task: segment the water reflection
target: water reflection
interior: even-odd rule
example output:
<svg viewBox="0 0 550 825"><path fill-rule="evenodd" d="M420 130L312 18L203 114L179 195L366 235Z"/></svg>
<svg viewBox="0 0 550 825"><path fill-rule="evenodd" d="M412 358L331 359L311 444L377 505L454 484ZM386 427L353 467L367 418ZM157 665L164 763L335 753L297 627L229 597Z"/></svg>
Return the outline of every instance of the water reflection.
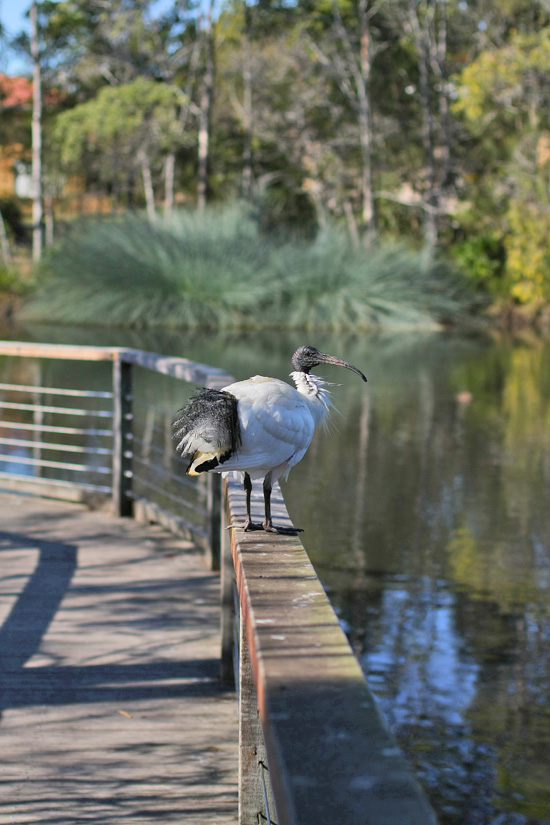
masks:
<svg viewBox="0 0 550 825"><path fill-rule="evenodd" d="M298 344L310 342L355 364L369 377L366 387L349 376L325 369L322 374L343 384L333 389L336 405L341 411L329 433L317 433L306 458L293 470L284 491L293 521L305 529L304 541L389 722L418 773L443 823L450 825L504 825L550 821L550 522L548 503L550 484L550 346L535 339L510 342L476 336L445 335L349 336L281 334L277 332L210 335L50 329L21 330L16 337L61 342L138 346L225 367L239 379L259 372L284 378L290 373L290 356Z"/></svg>
<svg viewBox="0 0 550 825"><path fill-rule="evenodd" d="M465 825L491 822L506 813L517 815L516 822L550 821L550 519L547 512L550 483L550 351L544 343L458 341L432 340L428 349L421 341L407 353L372 352L368 367L370 402L347 396L346 418L334 445L317 442L312 462L297 468L287 487L288 498L298 510L307 509L314 525L305 538L388 720L415 767L443 822ZM339 500L329 491L336 485L342 491ZM313 515L323 510L329 526ZM305 492L306 474L313 475Z"/></svg>

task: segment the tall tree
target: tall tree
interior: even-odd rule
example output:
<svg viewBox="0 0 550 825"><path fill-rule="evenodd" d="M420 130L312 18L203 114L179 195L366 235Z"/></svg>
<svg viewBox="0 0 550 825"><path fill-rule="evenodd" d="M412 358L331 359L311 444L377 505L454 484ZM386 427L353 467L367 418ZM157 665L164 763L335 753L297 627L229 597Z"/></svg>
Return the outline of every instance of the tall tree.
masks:
<svg viewBox="0 0 550 825"><path fill-rule="evenodd" d="M373 39L371 21L382 3L369 0L358 0L354 13L350 13L349 7L341 9L339 0L331 0L332 23L325 37L319 41L312 37L310 43L321 64L335 80L340 91L354 112L357 120L358 136L360 151L360 210L359 229L368 240L376 236L376 217L372 170L373 134L371 96L369 87L373 62L380 47Z"/></svg>
<svg viewBox="0 0 550 825"><path fill-rule="evenodd" d="M39 261L42 253L43 213L42 168L42 90L40 52L38 38L37 4L36 0L30 8L31 35L30 39L33 64L33 95L32 118L32 166L33 202L32 217L33 221L32 246L34 262Z"/></svg>
<svg viewBox="0 0 550 825"><path fill-rule="evenodd" d="M213 18L214 0L209 0L204 22L201 27L202 33L203 55L203 73L199 107L198 154L197 206L200 211L204 210L207 200L211 131L211 124L215 78L215 40Z"/></svg>
<svg viewBox="0 0 550 825"><path fill-rule="evenodd" d="M450 179L451 159L451 143L449 125L448 79L446 66L447 46L447 0L407 0L394 5L405 35L409 38L416 55L418 74L418 92L421 115L421 137L424 155L425 173L421 196L424 215L424 236L427 247L434 247L438 240L438 217L441 213L443 198Z"/></svg>
<svg viewBox="0 0 550 825"><path fill-rule="evenodd" d="M243 92L242 114L243 122L243 159L242 182L242 197L246 200L251 200L253 189L253 92L252 41L252 9L245 0L244 7L244 22L242 42L242 70Z"/></svg>

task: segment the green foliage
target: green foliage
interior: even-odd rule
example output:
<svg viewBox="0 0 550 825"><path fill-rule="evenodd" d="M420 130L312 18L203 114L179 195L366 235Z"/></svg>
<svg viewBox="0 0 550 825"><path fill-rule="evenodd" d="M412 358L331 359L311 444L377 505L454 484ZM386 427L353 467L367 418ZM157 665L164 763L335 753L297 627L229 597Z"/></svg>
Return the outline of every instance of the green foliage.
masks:
<svg viewBox="0 0 550 825"><path fill-rule="evenodd" d="M457 99L454 105L455 111L463 113L473 129L484 130L490 123L494 138L495 126L515 132L520 118L533 126L541 117L548 122L548 105L550 101L550 76L548 69L550 58L550 31L546 28L534 33L524 34L514 33L507 44L498 49L484 51L461 73Z"/></svg>
<svg viewBox="0 0 550 825"><path fill-rule="evenodd" d="M22 216L20 207L14 197L2 197L0 200L0 213L3 219L5 228L9 235L13 237L19 237L22 231Z"/></svg>
<svg viewBox="0 0 550 825"><path fill-rule="evenodd" d="M550 16L549 5L520 0L476 4L427 0L358 4L352 0L222 1L211 23L201 4L168 2L161 11L153 0L115 0L107 4L45 0L38 5L45 104L44 181L58 213L73 207L64 196L75 190L110 198L114 208L131 208L145 202L150 217L159 203L193 204L197 196L198 141L209 203L225 201L240 193L262 208L261 231L272 236L289 231L303 239L312 239L320 227L337 224L360 236L369 223L369 233L417 245L427 239L455 260L477 290L515 301L548 300L539 275L545 265L545 192L535 184L539 167L524 168L533 148L550 130ZM297 293L284 282L270 309L284 314L283 322L297 314L331 326L340 315L362 325L393 317L393 304L404 305L397 281L387 278L384 308L360 263L346 259L338 291L323 274L313 246L294 247L289 257L301 260L305 282L315 284L315 271L328 288L283 310L283 296ZM413 312L440 313L426 302L430 291L420 257L397 245L392 253L405 284L414 284ZM18 116L2 125L3 142L29 144L29 122ZM341 306L329 319L320 294L340 300ZM205 69L209 43L215 52L213 80ZM212 108L205 107L210 81L213 85ZM381 267L380 249L368 254ZM517 200L526 205L525 214L513 208Z"/></svg>
<svg viewBox="0 0 550 825"><path fill-rule="evenodd" d="M183 328L245 327L271 327L342 329L370 329L382 326L431 326L456 319L471 308L471 299L457 275L430 256L395 245L355 249L343 235L331 230L321 234L314 243L291 241L275 243L274 239L263 235L249 213L236 206L200 213L181 212L153 223L135 214L117 220L85 222L74 230L46 259L47 282L25 307L22 314L28 320L144 326L160 325Z"/></svg>
<svg viewBox="0 0 550 825"><path fill-rule="evenodd" d="M18 279L17 274L13 268L9 268L1 264L0 265L0 296L5 295L13 295L17 290Z"/></svg>
<svg viewBox="0 0 550 825"><path fill-rule="evenodd" d="M56 121L52 137L57 146L61 165L66 168L78 170L95 157L99 158L97 165L106 181L112 181L121 167L127 169L136 166L144 154L155 156L175 149L181 140L177 118L177 108L187 100L177 87L141 77L130 83L114 87L104 87L94 99L59 114Z"/></svg>
<svg viewBox="0 0 550 825"><path fill-rule="evenodd" d="M397 243L373 244L366 248L354 248L343 233L326 229L311 245L291 243L273 254L273 264L278 282L282 285L283 304L280 316L283 324L292 327L321 328L333 330L348 329L367 329L375 327L434 327L437 323L455 320L472 308L472 300L462 280L449 266L438 261L430 253L414 250Z"/></svg>
<svg viewBox="0 0 550 825"><path fill-rule="evenodd" d="M453 109L464 118L464 122L477 144L478 158L468 179L470 186L470 215L477 219L478 226L471 226L466 242L454 250L455 258L463 264L473 279L487 287L491 294L535 307L550 300L550 119L550 29L546 25L538 31L519 31L512 29L509 38L498 48L484 50L458 77L458 96ZM503 253L501 269L491 247L498 243ZM487 214L492 224L488 230Z"/></svg>
<svg viewBox="0 0 550 825"><path fill-rule="evenodd" d="M210 210L206 215L180 212L168 220L149 221L142 216L129 214L117 220L84 222L47 256L44 265L48 281L42 290L31 300L23 311L24 318L76 323L113 324L128 326L216 327L241 325L255 312L266 291L263 274L267 250L250 218L237 209Z"/></svg>
<svg viewBox="0 0 550 825"><path fill-rule="evenodd" d="M477 234L471 232L465 240L454 244L451 250L452 257L464 274L473 285L495 295L502 295L505 290L503 279L504 249L500 235L494 231Z"/></svg>
<svg viewBox="0 0 550 825"><path fill-rule="evenodd" d="M550 300L550 204L517 201L511 203L508 214L509 233L506 239L507 265L506 271L510 294L521 304L539 304Z"/></svg>

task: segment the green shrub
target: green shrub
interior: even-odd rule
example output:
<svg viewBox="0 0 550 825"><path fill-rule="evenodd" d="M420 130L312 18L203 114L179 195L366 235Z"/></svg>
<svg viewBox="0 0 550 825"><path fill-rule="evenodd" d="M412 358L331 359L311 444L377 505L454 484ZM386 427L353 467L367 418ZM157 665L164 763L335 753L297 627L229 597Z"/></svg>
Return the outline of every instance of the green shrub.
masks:
<svg viewBox="0 0 550 825"><path fill-rule="evenodd" d="M22 216L20 206L14 197L2 197L0 200L0 210L4 223L5 229L9 236L18 240L22 238L23 234L22 223Z"/></svg>
<svg viewBox="0 0 550 825"><path fill-rule="evenodd" d="M153 222L133 213L117 219L87 221L77 226L45 259L42 288L24 307L24 319L66 323L217 328L285 327L289 328L366 329L381 326L435 326L438 322L453 321L471 308L471 301L464 288L464 282L446 265L425 254L397 245L376 245L366 249L356 249L342 232L325 231L312 243L290 240L278 242L262 233L248 211L240 206L196 212L181 212Z"/></svg>
<svg viewBox="0 0 550 825"><path fill-rule="evenodd" d="M137 326L157 325L187 327L239 326L256 310L266 291L263 274L267 259L267 249L251 219L240 209L210 210L204 214L180 212L170 219L150 222L141 215L129 214L120 219L83 222L56 248L47 255L43 268L47 283L24 308L23 315L27 319L89 324L104 323Z"/></svg>
<svg viewBox="0 0 550 825"><path fill-rule="evenodd" d="M11 295L17 292L18 278L17 274L13 267L7 267L1 264L0 265L0 295L5 294Z"/></svg>
<svg viewBox="0 0 550 825"><path fill-rule="evenodd" d="M461 270L472 285L485 290L495 295L503 294L505 287L503 276L505 252L501 236L495 232L486 232L478 235L473 235L454 245L451 249L452 256Z"/></svg>
<svg viewBox="0 0 550 825"><path fill-rule="evenodd" d="M272 263L277 273L277 279L284 287L280 290L283 300L279 310L280 320L284 325L332 329L417 326L434 327L437 323L454 321L472 309L472 300L461 278L451 268L425 253L412 250L400 244L374 244L365 249L353 247L342 233L330 230L321 234L314 243L307 245L292 244L274 252Z"/></svg>

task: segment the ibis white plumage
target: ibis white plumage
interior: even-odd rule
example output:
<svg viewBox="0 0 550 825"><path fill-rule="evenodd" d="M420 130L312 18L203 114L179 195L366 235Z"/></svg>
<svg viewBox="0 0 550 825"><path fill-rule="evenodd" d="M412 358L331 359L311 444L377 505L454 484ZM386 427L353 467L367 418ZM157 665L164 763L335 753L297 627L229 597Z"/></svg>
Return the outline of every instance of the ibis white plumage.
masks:
<svg viewBox="0 0 550 825"><path fill-rule="evenodd" d="M332 364L350 369L366 381L364 374L356 367L336 357L321 352L311 345L298 347L292 358L294 388L281 380L258 375L232 384L220 390L202 389L179 411L174 426L177 449L185 460L187 474L194 475L211 471L220 472L237 471L243 474L246 503L245 530L264 530L277 533L296 532L297 528L278 528L273 525L271 514L271 492L273 484L280 478L286 478L291 468L302 459L317 428L325 422L332 405L325 381L310 370L320 364ZM253 479L263 478L265 517L262 525L252 522L250 503Z"/></svg>

